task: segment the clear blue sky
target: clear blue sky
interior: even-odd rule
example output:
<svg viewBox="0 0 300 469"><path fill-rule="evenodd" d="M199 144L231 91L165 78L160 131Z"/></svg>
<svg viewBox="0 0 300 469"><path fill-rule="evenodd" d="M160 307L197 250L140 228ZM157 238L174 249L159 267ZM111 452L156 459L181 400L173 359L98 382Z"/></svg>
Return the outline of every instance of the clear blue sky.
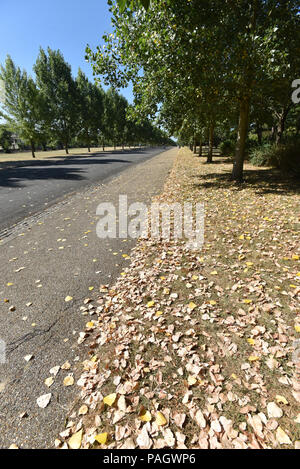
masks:
<svg viewBox="0 0 300 469"><path fill-rule="evenodd" d="M72 67L73 75L76 75L79 67L84 71L89 78L93 80L91 65L84 60L85 48L88 43L94 51L96 45L103 43L102 38L103 33L112 31L109 9L106 0L0 0L0 63L4 62L8 53L17 65L26 69L28 73L33 75L32 68L38 54L40 46L44 48L60 49L66 60ZM120 91L131 103L132 99L131 88Z"/></svg>

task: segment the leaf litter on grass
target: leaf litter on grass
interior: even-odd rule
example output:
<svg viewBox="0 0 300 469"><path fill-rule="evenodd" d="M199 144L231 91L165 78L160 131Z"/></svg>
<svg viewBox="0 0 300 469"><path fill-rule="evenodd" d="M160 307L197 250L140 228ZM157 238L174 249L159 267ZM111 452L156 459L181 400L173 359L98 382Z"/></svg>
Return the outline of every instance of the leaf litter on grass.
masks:
<svg viewBox="0 0 300 469"><path fill-rule="evenodd" d="M201 251L189 251L184 240L140 240L130 254L130 264L114 285L102 287L96 310L98 318L93 320L94 326L81 333L78 343L86 342L90 357L83 364L83 372L77 384L81 387L81 398L78 407L86 406L88 413L76 412L69 416L68 428L60 434L60 447L68 447L68 441L75 435L69 446L85 448L237 448L298 448L300 439L299 418L299 361L293 344L299 339L300 312L299 307L300 278L299 273L299 195L294 189L263 180L263 171L246 164L250 183L237 186L229 181L230 166L221 157L215 164L205 165L188 150L182 149L160 196L154 200L159 203L192 201L205 203L205 243Z"/></svg>

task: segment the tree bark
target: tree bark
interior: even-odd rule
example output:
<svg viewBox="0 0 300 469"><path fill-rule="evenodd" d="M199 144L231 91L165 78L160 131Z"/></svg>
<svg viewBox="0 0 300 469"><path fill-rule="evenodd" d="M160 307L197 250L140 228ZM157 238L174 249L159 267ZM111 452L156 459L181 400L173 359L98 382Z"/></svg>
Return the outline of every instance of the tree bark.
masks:
<svg viewBox="0 0 300 469"><path fill-rule="evenodd" d="M290 106L283 108L282 112L281 113L277 115L278 119L277 127L276 128L277 132L276 133L276 145L278 145L282 143L283 135L285 129L285 125L288 114L291 108L291 104Z"/></svg>
<svg viewBox="0 0 300 469"><path fill-rule="evenodd" d="M65 142L65 150L66 154L69 154L68 147L68 142Z"/></svg>
<svg viewBox="0 0 300 469"><path fill-rule="evenodd" d="M262 127L258 122L256 125L256 131L258 140L258 144L261 145L262 145Z"/></svg>
<svg viewBox="0 0 300 469"><path fill-rule="evenodd" d="M233 166L232 175L232 179L238 182L243 182L243 168L245 156L246 142L247 135L248 131L249 117L250 101L250 97L246 97L241 101L240 106L240 113L239 120L238 135L235 153L235 160Z"/></svg>
<svg viewBox="0 0 300 469"><path fill-rule="evenodd" d="M35 158L35 146L33 141L32 140L31 145L32 158Z"/></svg>
<svg viewBox="0 0 300 469"><path fill-rule="evenodd" d="M213 149L214 131L214 124L212 123L209 128L209 148L207 158L207 163L212 163L213 159Z"/></svg>
<svg viewBox="0 0 300 469"><path fill-rule="evenodd" d="M200 139L199 148L199 154L198 152L200 158L202 155L202 139Z"/></svg>

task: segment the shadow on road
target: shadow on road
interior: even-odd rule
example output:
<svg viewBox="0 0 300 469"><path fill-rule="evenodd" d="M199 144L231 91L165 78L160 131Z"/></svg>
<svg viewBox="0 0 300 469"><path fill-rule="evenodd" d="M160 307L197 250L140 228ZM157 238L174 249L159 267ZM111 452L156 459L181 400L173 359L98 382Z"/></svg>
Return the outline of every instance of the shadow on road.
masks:
<svg viewBox="0 0 300 469"><path fill-rule="evenodd" d="M59 158L35 161L23 166L6 168L0 171L0 187L22 187L22 181L52 179L59 179L74 180L76 181L85 179L84 174L84 170L81 166L95 165L99 164L104 165L115 163L131 164L133 162L125 159L109 158L103 158L103 156L107 157L111 153L107 153L104 155L102 154L85 157L81 155L76 155L65 158ZM79 165L79 169L75 167Z"/></svg>

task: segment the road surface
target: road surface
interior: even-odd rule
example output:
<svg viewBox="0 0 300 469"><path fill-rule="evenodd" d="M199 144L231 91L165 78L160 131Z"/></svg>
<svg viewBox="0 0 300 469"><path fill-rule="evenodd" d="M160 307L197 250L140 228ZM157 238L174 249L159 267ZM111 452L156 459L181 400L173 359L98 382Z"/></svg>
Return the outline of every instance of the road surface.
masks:
<svg viewBox="0 0 300 469"><path fill-rule="evenodd" d="M153 195L160 192L177 153L176 148L163 152L160 148L148 150L83 157L78 156L65 160L39 162L29 166L0 170L0 240L0 277L0 338L6 344L6 363L0 365L0 447L5 448L14 443L21 448L48 448L53 446L54 440L64 428L64 420L80 391L76 384L65 388L62 381L70 372L76 378L80 368L79 363L88 356L86 347L77 343L79 333L89 319L80 309L85 298L98 299L100 284L112 284L129 261L122 256L129 253L134 244L134 240L111 239L101 240L96 235L96 208L100 202L112 202L118 207L119 194L127 194L129 203L135 201L149 203ZM51 376L50 369L68 361L71 366L70 370L60 370L49 389L44 381ZM36 398L48 393L52 394L50 404L43 410L37 405ZM73 298L68 302L64 301L68 296Z"/></svg>

